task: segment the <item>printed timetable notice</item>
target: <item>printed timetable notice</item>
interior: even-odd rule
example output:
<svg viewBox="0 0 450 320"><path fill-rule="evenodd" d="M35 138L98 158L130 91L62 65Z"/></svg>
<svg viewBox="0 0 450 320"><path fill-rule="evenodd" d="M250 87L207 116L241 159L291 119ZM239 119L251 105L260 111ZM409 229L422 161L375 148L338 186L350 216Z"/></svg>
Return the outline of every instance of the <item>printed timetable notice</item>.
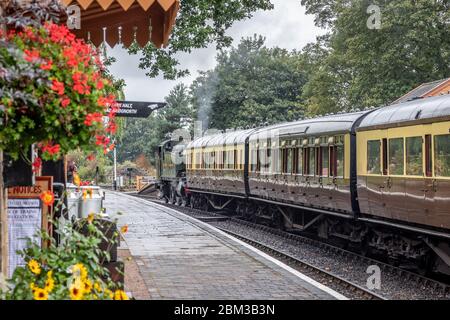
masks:
<svg viewBox="0 0 450 320"><path fill-rule="evenodd" d="M25 262L21 256L17 254L17 250L22 250L26 248L28 238L33 238L37 231L41 229L42 223L42 211L40 201L39 199L8 199L8 229L9 251L9 267L8 276L11 277L16 267L24 266Z"/></svg>

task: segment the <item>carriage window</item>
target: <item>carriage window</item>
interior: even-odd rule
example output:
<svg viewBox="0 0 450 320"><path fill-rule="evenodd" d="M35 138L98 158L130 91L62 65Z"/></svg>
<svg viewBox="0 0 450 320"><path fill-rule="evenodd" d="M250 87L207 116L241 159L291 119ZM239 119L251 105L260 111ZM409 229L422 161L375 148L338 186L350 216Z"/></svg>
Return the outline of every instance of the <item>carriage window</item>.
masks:
<svg viewBox="0 0 450 320"><path fill-rule="evenodd" d="M283 164L283 150L279 149L275 149L276 151L276 157L277 161L275 169L277 173L281 173L282 169L281 168Z"/></svg>
<svg viewBox="0 0 450 320"><path fill-rule="evenodd" d="M393 139L389 139L389 174L392 175L403 175L404 173L404 139L402 138L397 138Z"/></svg>
<svg viewBox="0 0 450 320"><path fill-rule="evenodd" d="M292 167L293 161L293 149L286 149L287 156L287 160L286 173L290 174L292 173L293 165Z"/></svg>
<svg viewBox="0 0 450 320"><path fill-rule="evenodd" d="M234 169L235 158L234 157L234 151L232 150L230 151L229 152L229 169Z"/></svg>
<svg viewBox="0 0 450 320"><path fill-rule="evenodd" d="M329 175L329 147L321 147L321 170L321 176L328 177Z"/></svg>
<svg viewBox="0 0 450 320"><path fill-rule="evenodd" d="M336 164L336 171L335 176L340 177L344 177L344 146L342 145L338 146L337 146L335 150L336 154L335 155L336 161L335 166Z"/></svg>
<svg viewBox="0 0 450 320"><path fill-rule="evenodd" d="M288 165L287 163L288 149L281 149L282 159L282 173L287 173L287 169Z"/></svg>
<svg viewBox="0 0 450 320"><path fill-rule="evenodd" d="M266 156L265 171L269 173L271 172L272 153L272 149L268 148L266 151Z"/></svg>
<svg viewBox="0 0 450 320"><path fill-rule="evenodd" d="M265 172L269 171L267 169L266 163L267 165L267 151L266 149L262 149L258 152L260 152L260 158L259 156L260 162L260 168L261 172Z"/></svg>
<svg viewBox="0 0 450 320"><path fill-rule="evenodd" d="M297 164L296 173L298 174L302 174L303 170L303 150L302 148L298 148L297 151L297 159L296 166Z"/></svg>
<svg viewBox="0 0 450 320"><path fill-rule="evenodd" d="M330 172L329 172L331 177L343 177L344 175L344 146L340 145L341 146L334 146L329 149Z"/></svg>
<svg viewBox="0 0 450 320"><path fill-rule="evenodd" d="M435 144L434 148L435 158L435 175L438 177L450 177L450 135L440 135L435 137Z"/></svg>
<svg viewBox="0 0 450 320"><path fill-rule="evenodd" d="M406 174L410 175L423 176L423 152L422 141L423 143L422 137L413 137L409 138L406 138Z"/></svg>
<svg viewBox="0 0 450 320"><path fill-rule="evenodd" d="M273 173L278 173L278 161L279 163L278 156L278 149L272 149L271 166L272 166L271 169Z"/></svg>
<svg viewBox="0 0 450 320"><path fill-rule="evenodd" d="M308 172L309 166L309 149L307 148L303 148L303 175L307 175L310 173Z"/></svg>
<svg viewBox="0 0 450 320"><path fill-rule="evenodd" d="M427 177L432 177L433 173L433 162L432 143L432 136L430 135L425 135L425 172Z"/></svg>
<svg viewBox="0 0 450 320"><path fill-rule="evenodd" d="M316 155L315 148L309 148L308 154L309 152L308 167L308 174L311 175L315 175L316 167Z"/></svg>
<svg viewBox="0 0 450 320"><path fill-rule="evenodd" d="M367 148L367 173L370 174L381 174L380 160L381 148L381 144L379 140L370 140L372 141L368 141Z"/></svg>

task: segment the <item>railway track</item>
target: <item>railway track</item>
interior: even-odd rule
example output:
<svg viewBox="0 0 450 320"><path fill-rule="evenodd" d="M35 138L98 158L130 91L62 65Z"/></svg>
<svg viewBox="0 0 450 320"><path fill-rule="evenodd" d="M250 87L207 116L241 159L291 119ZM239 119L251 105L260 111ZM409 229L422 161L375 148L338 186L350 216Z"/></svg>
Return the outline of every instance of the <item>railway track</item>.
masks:
<svg viewBox="0 0 450 320"><path fill-rule="evenodd" d="M176 210L210 224L223 231L241 240L282 261L301 272L352 299L384 300L389 299L450 299L450 286L446 284L377 260L313 239L240 219L236 217L225 215L218 212L209 212L165 203L154 198L143 195L136 195L140 198L143 198ZM383 285L380 290L371 290L366 287L366 282L360 280L356 281L352 270L359 269L354 266L374 266L378 266L383 274ZM296 249L306 247L311 249L306 255L317 255L317 250L323 255L327 255L332 260L340 260L337 266L328 264L319 258L317 263L301 257L290 246ZM340 270L341 264L348 267L349 273L334 272L331 270ZM278 243L286 243L284 248ZM370 275L366 274L362 277L365 279Z"/></svg>
<svg viewBox="0 0 450 320"><path fill-rule="evenodd" d="M348 298L350 292L352 298L356 299L373 300L387 300L383 297L375 293L322 268L313 265L305 261L299 259L267 245L223 228L218 227L218 229L240 240L245 242L279 260L293 268L319 281L320 283L328 285L333 284L333 287L338 287L340 292L345 294Z"/></svg>

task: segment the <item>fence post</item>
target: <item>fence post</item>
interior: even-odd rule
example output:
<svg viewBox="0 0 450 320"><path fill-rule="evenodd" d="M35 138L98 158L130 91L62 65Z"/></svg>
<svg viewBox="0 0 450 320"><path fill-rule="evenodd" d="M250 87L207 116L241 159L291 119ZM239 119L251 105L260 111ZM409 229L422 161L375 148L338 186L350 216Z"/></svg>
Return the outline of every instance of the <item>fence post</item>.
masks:
<svg viewBox="0 0 450 320"><path fill-rule="evenodd" d="M7 213L6 209L7 203L7 191L4 187L3 174L3 150L0 149L0 272L5 276L7 276L8 260L8 232ZM3 9L0 5L0 17L3 17ZM0 23L0 30L5 30L5 26Z"/></svg>
<svg viewBox="0 0 450 320"><path fill-rule="evenodd" d="M8 231L7 212L6 208L7 200L7 191L4 187L3 174L3 152L4 151L0 150L0 234L1 244L0 248L1 256L1 272L7 277L8 263Z"/></svg>

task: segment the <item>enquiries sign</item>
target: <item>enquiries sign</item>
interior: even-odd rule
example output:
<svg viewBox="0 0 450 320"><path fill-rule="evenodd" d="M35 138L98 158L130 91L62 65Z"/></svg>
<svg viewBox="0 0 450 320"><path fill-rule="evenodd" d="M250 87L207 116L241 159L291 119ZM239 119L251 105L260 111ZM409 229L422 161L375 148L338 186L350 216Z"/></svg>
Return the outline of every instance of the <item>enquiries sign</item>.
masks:
<svg viewBox="0 0 450 320"><path fill-rule="evenodd" d="M150 102L123 101L117 101L117 105L118 111L116 115L118 117L143 118L149 117L152 112L156 110L160 109L166 106L166 103ZM110 111L109 107L108 112Z"/></svg>

